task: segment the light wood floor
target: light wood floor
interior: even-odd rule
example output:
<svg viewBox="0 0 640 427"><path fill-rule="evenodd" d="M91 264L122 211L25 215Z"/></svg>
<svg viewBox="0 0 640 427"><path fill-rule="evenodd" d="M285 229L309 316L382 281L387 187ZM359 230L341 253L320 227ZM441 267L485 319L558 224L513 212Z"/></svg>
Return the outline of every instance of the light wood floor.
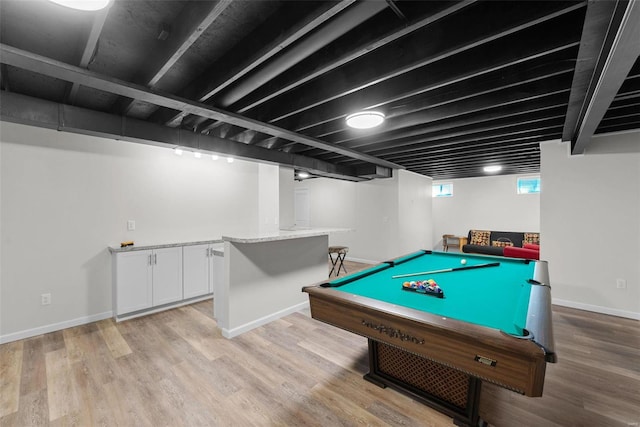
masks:
<svg viewBox="0 0 640 427"><path fill-rule="evenodd" d="M304 313L293 314L230 340L222 338L212 318L211 300L120 323L107 320L6 344L0 346L0 426L341 426L345 425L452 426L452 420L392 390L379 388L361 379L367 368L367 347L365 339L311 319ZM558 307L554 308L554 323L559 364L548 365L543 398L528 398L485 383L481 400L481 416L495 426L640 426L640 322ZM350 273L362 266L354 263L346 263Z"/></svg>

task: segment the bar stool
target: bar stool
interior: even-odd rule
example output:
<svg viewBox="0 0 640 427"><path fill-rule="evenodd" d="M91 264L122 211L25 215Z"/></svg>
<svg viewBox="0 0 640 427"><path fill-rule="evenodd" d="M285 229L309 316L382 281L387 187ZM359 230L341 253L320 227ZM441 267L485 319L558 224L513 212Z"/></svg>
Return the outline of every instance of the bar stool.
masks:
<svg viewBox="0 0 640 427"><path fill-rule="evenodd" d="M332 268L329 274L329 278L333 273L335 269L337 277L340 273L340 270L343 269L346 275L348 273L344 264L344 260L349 249L348 247L344 246L330 246L328 249L328 253L332 264ZM333 254L337 254L334 259Z"/></svg>

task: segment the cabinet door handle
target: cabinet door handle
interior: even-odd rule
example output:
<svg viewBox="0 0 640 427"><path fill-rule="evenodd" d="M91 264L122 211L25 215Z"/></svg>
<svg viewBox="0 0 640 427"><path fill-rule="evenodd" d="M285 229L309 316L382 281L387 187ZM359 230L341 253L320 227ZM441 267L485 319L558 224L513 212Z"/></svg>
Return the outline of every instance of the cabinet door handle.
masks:
<svg viewBox="0 0 640 427"><path fill-rule="evenodd" d="M152 255L150 255L152 254L148 255L148 264L151 265L152 265Z"/></svg>
<svg viewBox="0 0 640 427"><path fill-rule="evenodd" d="M155 254L153 255L154 259L154 265L157 265L157 254Z"/></svg>

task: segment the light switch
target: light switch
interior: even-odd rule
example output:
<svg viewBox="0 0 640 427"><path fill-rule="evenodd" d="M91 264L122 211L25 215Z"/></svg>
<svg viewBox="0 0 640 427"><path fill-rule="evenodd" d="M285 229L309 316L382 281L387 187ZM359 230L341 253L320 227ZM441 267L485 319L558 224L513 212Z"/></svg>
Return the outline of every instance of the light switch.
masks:
<svg viewBox="0 0 640 427"><path fill-rule="evenodd" d="M127 223L127 230L130 231L134 231L135 229L135 220L128 220Z"/></svg>

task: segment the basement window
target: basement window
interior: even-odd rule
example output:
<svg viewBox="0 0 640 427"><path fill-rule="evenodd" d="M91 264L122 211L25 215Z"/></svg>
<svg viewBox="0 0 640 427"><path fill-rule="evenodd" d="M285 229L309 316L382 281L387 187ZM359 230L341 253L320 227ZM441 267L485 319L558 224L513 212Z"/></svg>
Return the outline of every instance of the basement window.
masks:
<svg viewBox="0 0 640 427"><path fill-rule="evenodd" d="M540 181L541 181L539 176L532 176L530 177L519 177L517 180L517 194L536 194L540 193Z"/></svg>
<svg viewBox="0 0 640 427"><path fill-rule="evenodd" d="M440 184L433 184L432 187L432 197L452 197L453 195L453 183L442 183Z"/></svg>

